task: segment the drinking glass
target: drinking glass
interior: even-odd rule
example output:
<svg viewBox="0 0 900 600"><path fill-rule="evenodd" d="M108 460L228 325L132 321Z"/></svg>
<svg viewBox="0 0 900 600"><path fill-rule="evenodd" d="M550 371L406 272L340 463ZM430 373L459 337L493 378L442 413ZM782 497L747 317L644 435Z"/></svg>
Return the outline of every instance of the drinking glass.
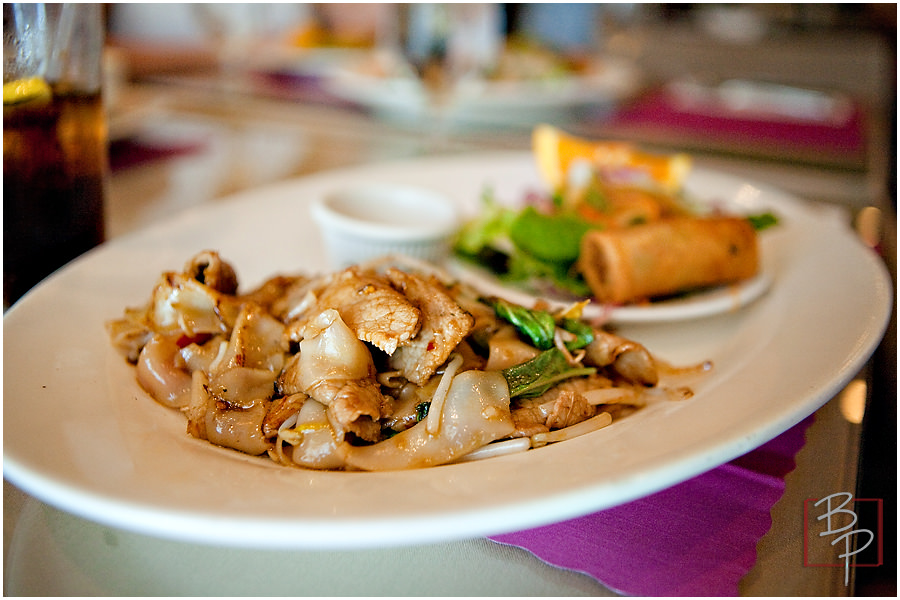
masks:
<svg viewBox="0 0 900 600"><path fill-rule="evenodd" d="M201 35L209 42L217 60L217 79L215 83L222 92L245 92L252 87L254 78L250 75L255 66L265 63L271 55L277 57L288 34L307 18L311 7L301 4L277 3L206 2L189 4L192 15ZM223 100L241 101L223 94Z"/></svg>
<svg viewBox="0 0 900 600"><path fill-rule="evenodd" d="M236 85L243 72L243 63L246 62L251 41L257 33L258 26L259 8L249 3L198 3L190 5L203 33L210 39L216 56L218 73L222 87L226 89Z"/></svg>
<svg viewBox="0 0 900 600"><path fill-rule="evenodd" d="M388 56L399 63L399 69L412 73L421 83L425 98L425 118L432 123L445 123L456 98L461 82L486 77L495 66L503 46L501 5L482 3L412 3L393 5L393 16L384 21L379 43Z"/></svg>
<svg viewBox="0 0 900 600"><path fill-rule="evenodd" d="M99 4L4 4L3 208L4 260L4 308L9 306L50 273L104 240L104 203L107 169L107 130L101 92L104 27L102 8Z"/></svg>

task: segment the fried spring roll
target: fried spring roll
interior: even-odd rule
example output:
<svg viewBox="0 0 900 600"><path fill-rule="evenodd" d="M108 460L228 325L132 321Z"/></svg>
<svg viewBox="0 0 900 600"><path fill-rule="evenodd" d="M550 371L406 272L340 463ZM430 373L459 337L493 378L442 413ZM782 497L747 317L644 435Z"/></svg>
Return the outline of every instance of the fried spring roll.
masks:
<svg viewBox="0 0 900 600"><path fill-rule="evenodd" d="M736 282L756 276L759 268L759 252L756 232L746 219L735 217L718 217L712 218L678 217L622 229L590 231L584 236L577 265L598 301L613 304L624 304L699 288Z"/></svg>

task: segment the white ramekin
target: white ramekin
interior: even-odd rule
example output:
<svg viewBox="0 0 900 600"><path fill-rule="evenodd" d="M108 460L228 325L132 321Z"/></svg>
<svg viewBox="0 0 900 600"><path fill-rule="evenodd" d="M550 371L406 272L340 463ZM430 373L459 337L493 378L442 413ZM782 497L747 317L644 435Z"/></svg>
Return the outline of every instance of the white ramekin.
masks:
<svg viewBox="0 0 900 600"><path fill-rule="evenodd" d="M388 184L366 184L336 190L315 201L312 206L312 214L321 231L332 268L338 269L388 255L403 255L430 262L439 262L447 256L454 235L460 223L458 209L452 200L435 191L423 188Z"/></svg>

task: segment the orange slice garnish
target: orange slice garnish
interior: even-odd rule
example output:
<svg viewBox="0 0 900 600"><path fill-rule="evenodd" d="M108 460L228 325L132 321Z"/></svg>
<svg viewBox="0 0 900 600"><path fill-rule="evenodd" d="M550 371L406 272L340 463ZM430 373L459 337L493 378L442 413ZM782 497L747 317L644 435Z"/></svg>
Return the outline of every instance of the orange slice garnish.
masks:
<svg viewBox="0 0 900 600"><path fill-rule="evenodd" d="M570 166L577 161L585 161L596 167L633 167L642 169L655 181L668 191L674 191L679 189L691 168L691 158L685 154L652 154L638 150L631 144L626 142L593 140L572 135L550 125L543 124L537 126L532 132L532 148L540 174L547 184L555 191L563 186Z"/></svg>

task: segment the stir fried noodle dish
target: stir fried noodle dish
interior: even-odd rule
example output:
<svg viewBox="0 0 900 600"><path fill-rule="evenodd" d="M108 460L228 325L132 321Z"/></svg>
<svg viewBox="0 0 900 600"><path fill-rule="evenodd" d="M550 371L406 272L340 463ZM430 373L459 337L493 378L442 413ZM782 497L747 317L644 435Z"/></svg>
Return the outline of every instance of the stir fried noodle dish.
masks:
<svg viewBox="0 0 900 600"><path fill-rule="evenodd" d="M418 468L527 450L599 430L645 405L649 398L681 399L692 395L679 376L709 370L709 363L677 369L654 356L643 346L582 318L583 301L561 309L521 306L496 297L487 297L429 265L396 256L320 276L274 276L252 291L239 293L235 269L212 250L191 257L181 272L163 272L144 307L125 309L123 317L106 323L111 343L135 369L137 382L156 402L185 414L188 434L212 444L271 459L286 466L315 469L370 471Z"/></svg>

